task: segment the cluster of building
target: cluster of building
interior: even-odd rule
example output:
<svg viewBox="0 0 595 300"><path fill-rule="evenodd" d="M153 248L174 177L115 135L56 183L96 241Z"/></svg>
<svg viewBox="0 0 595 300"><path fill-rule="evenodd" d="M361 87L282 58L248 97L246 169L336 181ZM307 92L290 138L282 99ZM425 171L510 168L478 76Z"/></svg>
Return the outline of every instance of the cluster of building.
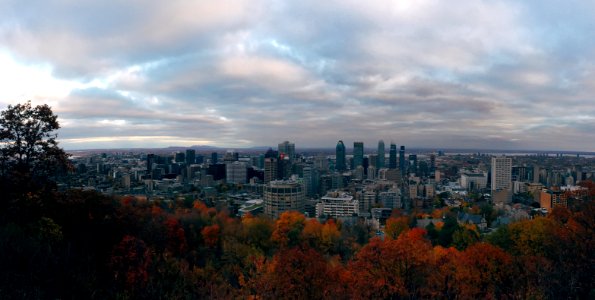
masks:
<svg viewBox="0 0 595 300"><path fill-rule="evenodd" d="M236 214L264 214L276 218L285 211L300 211L310 217L350 220L361 218L378 221L386 218L394 209L411 210L430 210L440 205L458 206L471 201L486 201L514 215L519 208L529 211L536 208L547 211L558 205L568 206L586 196L586 190L575 185L580 181L595 177L592 159L579 157L536 155L506 156L475 153L445 155L443 151L433 152L417 151L406 156L405 147L391 143L387 151L382 139L373 150L365 149L363 142L354 142L349 156L343 141L338 141L333 153L326 150L296 153L295 144L288 141L280 143L276 150L270 149L264 153L228 151L224 153L203 151L199 153L194 149L181 149L172 153L119 153L87 155L75 158L76 171L63 181L63 186L98 190L110 194L134 195L155 199L199 198L206 201L225 202ZM472 216L467 219L479 219Z"/></svg>

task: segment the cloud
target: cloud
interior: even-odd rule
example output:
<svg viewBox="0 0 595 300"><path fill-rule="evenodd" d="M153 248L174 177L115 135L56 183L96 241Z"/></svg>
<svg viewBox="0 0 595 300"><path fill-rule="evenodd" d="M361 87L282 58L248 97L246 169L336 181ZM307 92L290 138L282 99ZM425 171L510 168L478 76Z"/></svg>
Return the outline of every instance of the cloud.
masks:
<svg viewBox="0 0 595 300"><path fill-rule="evenodd" d="M499 148L594 149L595 132L592 127L595 59L595 41L588 38L595 28L593 4L578 0L566 5L553 1L530 2L465 0L454 3L435 0L409 1L303 1L299 2L226 0L213 2L159 1L74 2L63 0L0 2L0 60L11 69L0 71L0 79L11 84L0 93L0 104L15 103L20 96L51 104L62 120L61 138L67 147L140 146L202 142L219 146L272 145L288 139L305 146L333 146L336 140L363 140L367 145L383 139L413 146Z"/></svg>

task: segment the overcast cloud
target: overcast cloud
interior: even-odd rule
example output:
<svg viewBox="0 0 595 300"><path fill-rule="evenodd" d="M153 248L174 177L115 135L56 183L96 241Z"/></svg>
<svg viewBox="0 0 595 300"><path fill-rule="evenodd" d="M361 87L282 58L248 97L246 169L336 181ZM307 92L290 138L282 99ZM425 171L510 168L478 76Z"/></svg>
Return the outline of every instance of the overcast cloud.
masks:
<svg viewBox="0 0 595 300"><path fill-rule="evenodd" d="M359 139L372 148L379 139L411 147L571 150L595 151L595 4L591 1L450 1L428 0L406 1L276 1L256 0L184 1L78 1L62 0L22 1L0 0L0 108L30 99L35 103L49 103L59 116L62 128L59 132L61 145L68 149L207 145L233 147L273 145L288 139L302 146L333 147L340 138L348 145Z"/></svg>

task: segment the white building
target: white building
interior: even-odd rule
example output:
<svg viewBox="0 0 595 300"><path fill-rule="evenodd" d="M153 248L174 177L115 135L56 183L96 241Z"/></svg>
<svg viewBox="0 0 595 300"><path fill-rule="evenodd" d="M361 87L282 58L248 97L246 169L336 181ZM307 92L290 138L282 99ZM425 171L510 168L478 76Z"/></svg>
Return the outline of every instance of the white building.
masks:
<svg viewBox="0 0 595 300"><path fill-rule="evenodd" d="M491 190L497 190L510 189L512 180L512 159L508 157L502 156L500 157L492 157L491 166Z"/></svg>
<svg viewBox="0 0 595 300"><path fill-rule="evenodd" d="M346 193L342 192L329 192L326 196L322 197L320 202L316 205L316 213L317 217L328 216L336 218L353 216L359 214L359 201L354 199L354 197Z"/></svg>

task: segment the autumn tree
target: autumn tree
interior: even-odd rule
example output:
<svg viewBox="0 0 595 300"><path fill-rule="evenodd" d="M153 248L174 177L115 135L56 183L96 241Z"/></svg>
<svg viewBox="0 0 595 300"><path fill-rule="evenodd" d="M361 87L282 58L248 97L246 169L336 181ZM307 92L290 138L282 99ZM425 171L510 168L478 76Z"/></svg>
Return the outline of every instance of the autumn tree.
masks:
<svg viewBox="0 0 595 300"><path fill-rule="evenodd" d="M456 270L455 277L458 296L464 299L499 299L507 297L511 292L513 273L511 272L512 260L511 256L499 248L486 243L479 243L473 245L466 249L458 255L458 260L455 266Z"/></svg>
<svg viewBox="0 0 595 300"><path fill-rule="evenodd" d="M405 231L409 230L409 218L405 216L402 216L398 217L392 217L388 219L387 218L385 229L386 238L391 239L397 239L401 233L405 232Z"/></svg>
<svg viewBox="0 0 595 300"><path fill-rule="evenodd" d="M272 234L272 240L278 244L281 248L294 246L299 244L301 232L305 225L305 218L303 214L296 211L289 211L283 213L276 222L274 230Z"/></svg>
<svg viewBox="0 0 595 300"><path fill-rule="evenodd" d="M333 292L338 281L331 276L332 270L322 255L310 248L304 248L296 247L294 248L281 250L269 261L260 265L257 275L247 284L255 295L262 299L320 299L341 298L341 296Z"/></svg>
<svg viewBox="0 0 595 300"><path fill-rule="evenodd" d="M371 239L369 244L362 248L348 266L348 271L353 298L357 299L415 298L420 296L431 270L431 253L432 247L430 242L424 238L425 230L416 228L402 234L395 240L389 240L383 241L377 238Z"/></svg>

